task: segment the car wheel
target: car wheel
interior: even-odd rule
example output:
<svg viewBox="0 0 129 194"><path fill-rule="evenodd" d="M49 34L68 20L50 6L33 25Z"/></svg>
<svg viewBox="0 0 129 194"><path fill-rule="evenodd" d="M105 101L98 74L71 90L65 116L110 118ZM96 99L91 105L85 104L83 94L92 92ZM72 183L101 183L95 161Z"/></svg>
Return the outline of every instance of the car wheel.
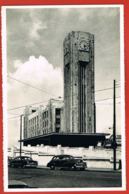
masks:
<svg viewBox="0 0 129 194"><path fill-rule="evenodd" d="M25 168L25 165L21 165L21 168Z"/></svg>
<svg viewBox="0 0 129 194"><path fill-rule="evenodd" d="M73 169L76 170L77 170L77 168L74 164Z"/></svg>
<svg viewBox="0 0 129 194"><path fill-rule="evenodd" d="M51 165L50 168L51 170L55 170L55 166L53 165Z"/></svg>
<svg viewBox="0 0 129 194"><path fill-rule="evenodd" d="M82 171L86 170L85 169L85 167L81 168Z"/></svg>

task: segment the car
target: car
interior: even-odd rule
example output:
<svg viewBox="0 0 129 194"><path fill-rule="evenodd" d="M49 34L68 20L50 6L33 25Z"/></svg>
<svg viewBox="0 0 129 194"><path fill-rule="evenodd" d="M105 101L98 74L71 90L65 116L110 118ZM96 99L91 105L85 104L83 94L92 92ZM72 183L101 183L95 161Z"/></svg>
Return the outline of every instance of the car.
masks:
<svg viewBox="0 0 129 194"><path fill-rule="evenodd" d="M88 167L87 166L86 162L83 161L83 159L79 159L74 157L70 155L56 155L56 157L55 155L47 165L47 167L48 167L53 170L57 167L60 168L68 168L76 170L77 169L84 170Z"/></svg>
<svg viewBox="0 0 129 194"><path fill-rule="evenodd" d="M8 183L8 188L13 188L11 189L16 188L29 188L29 187L25 182L17 180L9 180Z"/></svg>
<svg viewBox="0 0 129 194"><path fill-rule="evenodd" d="M10 167L19 167L23 168L28 167L35 167L35 169L38 165L38 162L34 160L30 157L26 156L20 156L16 157L10 161Z"/></svg>

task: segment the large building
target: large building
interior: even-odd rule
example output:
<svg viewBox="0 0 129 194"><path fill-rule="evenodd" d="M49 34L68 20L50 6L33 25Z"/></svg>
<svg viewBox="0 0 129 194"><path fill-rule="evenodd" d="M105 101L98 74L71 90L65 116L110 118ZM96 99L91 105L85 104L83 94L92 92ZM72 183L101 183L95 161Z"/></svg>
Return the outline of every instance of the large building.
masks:
<svg viewBox="0 0 129 194"><path fill-rule="evenodd" d="M29 144L34 146L38 144L50 145L55 146L59 144L63 146L82 147L96 146L100 142L103 144L105 141L105 137L107 134L100 133L96 133L95 116L95 99L94 90L95 86L94 81L94 35L90 34L91 33L76 31L78 32L72 32L68 34L64 41L64 102L57 100L51 100L46 108L40 107L37 110L31 107L27 107L24 114L24 137L23 141L25 146Z"/></svg>
<svg viewBox="0 0 129 194"><path fill-rule="evenodd" d="M63 127L63 101L58 99L51 99L46 107L41 106L37 108L31 107L26 107L24 113L24 139L30 138L34 137L51 133L56 132L54 133L59 133Z"/></svg>
<svg viewBox="0 0 129 194"><path fill-rule="evenodd" d="M71 133L95 133L95 113L94 115L95 108L94 101L95 103L94 87L95 89L94 82L94 35L90 34L91 33L76 31L77 32L72 31L74 32L69 33L65 39L64 42L64 99L65 121L65 131Z"/></svg>

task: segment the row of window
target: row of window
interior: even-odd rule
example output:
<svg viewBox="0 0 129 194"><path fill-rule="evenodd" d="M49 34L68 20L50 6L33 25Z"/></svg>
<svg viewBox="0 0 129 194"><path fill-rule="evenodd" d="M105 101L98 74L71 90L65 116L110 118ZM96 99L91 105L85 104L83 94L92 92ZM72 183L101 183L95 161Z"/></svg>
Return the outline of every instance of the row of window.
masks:
<svg viewBox="0 0 129 194"><path fill-rule="evenodd" d="M48 120L44 121L43 122L43 128L48 126Z"/></svg>
<svg viewBox="0 0 129 194"><path fill-rule="evenodd" d="M43 119L48 118L48 111L46 111L42 113L42 117Z"/></svg>
<svg viewBox="0 0 129 194"><path fill-rule="evenodd" d="M35 117L30 120L29 121L29 127L30 125L34 125L34 124L39 122L38 116ZM42 119L48 118L48 111L46 111L42 113ZM56 112L56 117L59 117L60 115L60 109L58 108L54 111L56 111L55 114ZM47 125L45 122L44 126L48 125L48 121L47 120Z"/></svg>
<svg viewBox="0 0 129 194"><path fill-rule="evenodd" d="M50 132L51 131L47 128L42 130L42 134L46 134Z"/></svg>
<svg viewBox="0 0 129 194"><path fill-rule="evenodd" d="M50 129L46 128L47 129L42 129L42 131L37 130L39 131L31 130L30 128L30 132L28 134L29 137L38 136L36 135L46 134L50 132Z"/></svg>
<svg viewBox="0 0 129 194"><path fill-rule="evenodd" d="M27 136L31 137L41 134L46 134L50 132L49 125L49 121L50 123L48 116L49 116L49 112L48 111L44 111L41 115L41 118L39 118L39 115L29 120L28 127L28 134ZM58 132L60 131L61 117L61 110L60 108L56 108L55 111L55 131Z"/></svg>
<svg viewBox="0 0 129 194"><path fill-rule="evenodd" d="M39 121L38 116L35 117L29 120L29 125L33 125L34 123L38 123ZM44 111L46 112L42 113L42 119L48 118L48 111Z"/></svg>
<svg viewBox="0 0 129 194"><path fill-rule="evenodd" d="M36 127L32 126L34 127L29 127L29 131L35 133L36 133L36 132L38 129L38 127Z"/></svg>
<svg viewBox="0 0 129 194"><path fill-rule="evenodd" d="M31 130L37 130L39 127L39 123L34 123L33 125L31 124L30 126L30 122L28 128ZM42 124L43 128L44 128L48 127L49 123L47 119L45 122L44 120Z"/></svg>
<svg viewBox="0 0 129 194"><path fill-rule="evenodd" d="M35 117L29 120L29 125L32 126L30 125L35 125L37 122L37 125L39 121L38 116Z"/></svg>

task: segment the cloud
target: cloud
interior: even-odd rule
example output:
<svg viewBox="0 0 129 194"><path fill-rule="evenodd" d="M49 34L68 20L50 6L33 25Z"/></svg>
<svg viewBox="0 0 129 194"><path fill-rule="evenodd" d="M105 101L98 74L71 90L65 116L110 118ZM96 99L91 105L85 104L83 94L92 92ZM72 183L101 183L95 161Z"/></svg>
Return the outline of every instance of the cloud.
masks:
<svg viewBox="0 0 129 194"><path fill-rule="evenodd" d="M56 95L62 93L62 86L63 82L61 68L57 67L54 68L52 64L50 64L46 58L42 56L39 56L39 58L37 58L34 56L30 56L28 60L24 63L23 63L19 60L17 60L14 62L16 70L15 72L11 73L10 72L10 77L12 77L16 79L41 89L45 91L49 94L49 92L51 96L51 92ZM11 90L20 90L20 88L23 88L23 86L22 84L15 82L15 79L14 82L10 85L9 86L9 90L11 87ZM28 88L27 84L26 86L24 86L25 89L28 91L32 90L32 88ZM34 92L35 94L36 92L33 88Z"/></svg>
<svg viewBox="0 0 129 194"><path fill-rule="evenodd" d="M47 29L47 26L46 21L43 21L38 18L35 13L36 12L31 11L30 14L29 13L31 19L30 19L32 27L31 25L31 28L29 28L29 35L28 33L29 38L35 40L33 39L38 40L40 37L39 31L43 31Z"/></svg>
<svg viewBox="0 0 129 194"><path fill-rule="evenodd" d="M36 22L35 24L34 22L31 30L30 33L31 38L39 39L37 38L39 38L38 30L42 29L46 29L48 27L44 26L44 28L41 28L41 22Z"/></svg>
<svg viewBox="0 0 129 194"><path fill-rule="evenodd" d="M15 79L9 79L8 86L8 109L38 102L42 102L43 105L47 104L48 100L51 98L58 97L63 95L63 78L62 73L60 68L54 68L44 56L40 56L37 58L34 56L30 56L28 60L24 63L23 64L20 60L15 61L15 68L16 68L14 73L10 73L9 76ZM17 118L13 120L8 120L9 132L8 130L9 140L9 144L13 144L17 142L19 138L19 121L18 123L19 118ZM23 107L22 109L18 109L13 111L9 111L10 114L22 114L23 112ZM14 115L9 115L9 118L16 116ZM33 87L28 86L28 84L34 87L38 89L31 88ZM22 82L26 83L26 85L22 83ZM19 80L19 82L17 81L15 80ZM39 106L39 104L36 105Z"/></svg>

